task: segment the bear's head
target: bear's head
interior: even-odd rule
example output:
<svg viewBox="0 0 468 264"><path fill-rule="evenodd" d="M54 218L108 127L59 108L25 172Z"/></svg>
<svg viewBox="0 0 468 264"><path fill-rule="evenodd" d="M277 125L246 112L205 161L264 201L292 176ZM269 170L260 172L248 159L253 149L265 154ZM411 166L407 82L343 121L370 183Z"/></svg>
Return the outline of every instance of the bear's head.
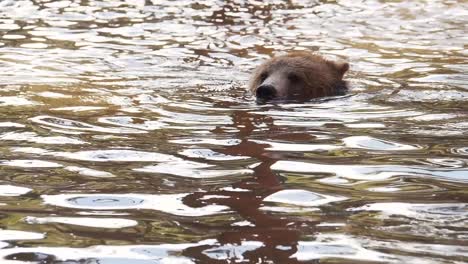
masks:
<svg viewBox="0 0 468 264"><path fill-rule="evenodd" d="M302 51L304 52L295 52L273 58L268 60L259 66L254 72L250 81L249 88L258 99L263 101L270 100L298 100L302 101L320 97L328 96L341 95L347 90L346 84L343 80L343 76L349 70L349 64L345 62L336 62L328 60L319 55L313 53Z"/></svg>

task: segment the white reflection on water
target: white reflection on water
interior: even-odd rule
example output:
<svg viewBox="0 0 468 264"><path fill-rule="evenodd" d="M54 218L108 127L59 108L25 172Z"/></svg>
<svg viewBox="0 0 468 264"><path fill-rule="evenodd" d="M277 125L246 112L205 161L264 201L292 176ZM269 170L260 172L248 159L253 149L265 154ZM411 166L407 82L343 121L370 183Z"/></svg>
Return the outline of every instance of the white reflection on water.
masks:
<svg viewBox="0 0 468 264"><path fill-rule="evenodd" d="M46 92L40 92L36 94L39 96L49 98L69 98L73 97L71 95L67 95L62 93L52 92L44 91Z"/></svg>
<svg viewBox="0 0 468 264"><path fill-rule="evenodd" d="M24 43L26 44L21 44L21 47L25 48L40 49L44 49L48 47L48 45L44 43Z"/></svg>
<svg viewBox="0 0 468 264"><path fill-rule="evenodd" d="M391 255L372 250L364 247L362 241L351 236L343 235L330 235L326 234L324 235L318 235L317 241L299 241L297 252L291 256L301 261L305 261L318 259L339 257L338 258L384 262L397 262Z"/></svg>
<svg viewBox="0 0 468 264"><path fill-rule="evenodd" d="M340 101L337 100L326 103L309 103L301 105L284 105L281 110L271 110L253 113L260 115L266 115L276 117L274 124L294 127L298 126L317 127L329 123L354 123L365 120L393 118L407 118L422 115L424 112L408 109L400 110L377 106L370 106L355 99L355 104L351 104L352 100L348 101L344 100Z"/></svg>
<svg viewBox="0 0 468 264"><path fill-rule="evenodd" d="M77 139L61 136L42 137L33 132L10 132L8 133L0 134L0 140L21 141L25 141L33 143L52 144L87 144L87 142Z"/></svg>
<svg viewBox="0 0 468 264"><path fill-rule="evenodd" d="M0 196L19 196L27 193L31 191L32 191L32 189L24 187L15 186L11 185L0 185Z"/></svg>
<svg viewBox="0 0 468 264"><path fill-rule="evenodd" d="M175 255L186 248L203 245L209 245L213 241L202 241L198 243L174 244L148 245L120 246L108 246L104 245L85 248L51 247L19 248L21 247L0 250L0 258L4 259L9 256L22 253L32 253L52 256L61 261L73 260L78 261L83 259L87 259L87 263L127 263L131 262L140 263L165 263L190 264L195 263L189 258ZM146 260L149 262L139 262Z"/></svg>
<svg viewBox="0 0 468 264"><path fill-rule="evenodd" d="M114 177L116 176L111 173L107 172L88 168L73 166L68 166L63 169L73 172L77 172L82 175L93 177L106 178Z"/></svg>
<svg viewBox="0 0 468 264"><path fill-rule="evenodd" d="M343 141L347 147L352 148L358 148L374 150L387 151L393 151L414 150L418 148L413 146L389 141L375 138L367 136L353 136L349 137L343 139Z"/></svg>
<svg viewBox="0 0 468 264"><path fill-rule="evenodd" d="M445 263L459 263L457 262L442 262L432 257L454 256L463 258L468 256L468 250L466 246L458 245L446 245L426 243L409 243L400 241L384 240L371 240L364 237L360 237L337 234L320 234L316 236L314 241L299 241L298 250L293 256L302 261L327 258L339 258L352 259L356 261L360 260L364 260L388 263L426 263L430 264ZM398 255L394 254L382 253L380 251L390 252L395 250L401 251ZM415 253L419 253L419 256L414 256Z"/></svg>
<svg viewBox="0 0 468 264"><path fill-rule="evenodd" d="M94 111L107 109L105 107L87 106L74 106L72 107L65 107L53 108L50 110L57 111L62 111L77 112Z"/></svg>
<svg viewBox="0 0 468 264"><path fill-rule="evenodd" d="M208 160L221 161L240 160L245 159L249 159L249 157L247 156L237 156L227 155L222 153L216 152L210 149L202 149L196 148L198 149L186 149L178 153L180 154L190 158L202 158Z"/></svg>
<svg viewBox="0 0 468 264"><path fill-rule="evenodd" d="M243 241L238 244L226 244L204 250L203 253L204 254L215 260L235 260L235 262L240 262L245 261L243 256L246 252L255 250L265 245L261 242L255 241Z"/></svg>
<svg viewBox="0 0 468 264"><path fill-rule="evenodd" d="M464 89L468 89L468 78L465 74L461 73L459 74L432 74L429 76L424 77L420 78L415 78L411 79L412 81L426 83L451 83L456 85Z"/></svg>
<svg viewBox="0 0 468 264"><path fill-rule="evenodd" d="M71 152L55 152L37 148L26 147L24 148L13 148L12 151L19 152L28 153L67 158L73 160L91 161L100 162L112 162L110 161L127 162L135 161L142 162L166 162L175 161L179 160L179 159L171 155L153 152L137 151L125 149L96 150L83 151Z"/></svg>
<svg viewBox="0 0 468 264"><path fill-rule="evenodd" d="M99 162L108 162L112 161L127 162L133 161L148 162L168 162L178 159L171 155L152 152L136 151L132 150L120 149L112 149L110 150L92 150L88 151L68 152L50 152L46 154L58 157L62 157L74 160L94 161Z"/></svg>
<svg viewBox="0 0 468 264"><path fill-rule="evenodd" d="M208 168L212 168L215 166L204 163L181 160L177 160L158 164L153 166L147 166L140 168L134 169L134 171L153 173L160 173L174 175L183 177L194 178L208 178L226 176L240 175L251 174L253 170L245 169L237 169L232 170L220 169L206 169Z"/></svg>
<svg viewBox="0 0 468 264"><path fill-rule="evenodd" d="M365 205L360 207L348 208L347 211L358 213L360 221L367 219L371 221L375 220L387 222L385 225L368 227L382 233L398 237L412 235L410 236L425 237L431 239L435 236L442 240L443 239L463 241L468 238L468 232L465 228L468 223L468 204L464 203L429 203L425 204L396 202L385 202L383 203L374 203ZM468 247L460 247L461 251L468 255ZM433 247L437 248L438 245L426 245L427 248Z"/></svg>
<svg viewBox="0 0 468 264"><path fill-rule="evenodd" d="M119 116L117 117L102 117L97 120L101 123L108 124L119 126L145 130L151 130L160 129L166 126L168 126L164 123L156 120L151 120L139 118L134 118L130 116Z"/></svg>
<svg viewBox="0 0 468 264"><path fill-rule="evenodd" d="M48 126L46 127L56 128L79 131L94 132L122 134L143 133L147 133L144 131L135 129L127 128L118 128L104 127L93 125L78 121L67 119L49 116L37 116L30 119L31 121L38 124Z"/></svg>
<svg viewBox="0 0 468 264"><path fill-rule="evenodd" d="M298 190L290 189L288 190L282 190L268 196L264 198L263 202L272 202L277 203L294 205L310 207L318 206L334 202L341 201L348 199L346 197L342 197L325 195L303 190Z"/></svg>
<svg viewBox="0 0 468 264"><path fill-rule="evenodd" d="M11 122L0 122L0 127L6 127L17 128L21 128L25 127L25 125L17 123Z"/></svg>
<svg viewBox="0 0 468 264"><path fill-rule="evenodd" d="M195 145L195 144L200 145L206 145L227 146L231 146L239 144L242 141L238 139L224 139L208 138L204 138L190 137L192 138L183 139L179 139L171 140L170 142L178 144Z"/></svg>
<svg viewBox="0 0 468 264"><path fill-rule="evenodd" d="M304 173L319 174L332 174L342 178L352 179L357 180L376 181L388 179L394 177L403 176L426 177L433 177L442 180L460 182L468 182L468 169L462 168L456 169L433 168L426 166L414 166L392 165L332 165L324 164L289 161L277 161L272 167L273 170Z"/></svg>
<svg viewBox="0 0 468 264"><path fill-rule="evenodd" d="M133 220L118 218L101 218L79 217L38 217L28 216L23 220L29 224L37 224L58 223L82 226L100 228L123 228L128 227L135 226L139 223L137 221Z"/></svg>
<svg viewBox="0 0 468 264"><path fill-rule="evenodd" d="M0 241L4 241L25 240L37 240L45 238L45 234L34 232L29 232L17 230L6 230L0 229Z"/></svg>
<svg viewBox="0 0 468 264"><path fill-rule="evenodd" d="M185 205L182 200L187 194L163 194L159 195L141 194L60 194L56 195L43 195L41 196L45 203L51 205L70 208L96 210L125 210L129 209L138 210L142 209L162 211L162 212L182 216L203 216L224 213L228 208L224 206L216 205L209 205L202 207L193 208Z"/></svg>
<svg viewBox="0 0 468 264"><path fill-rule="evenodd" d="M215 169L215 165L185 160L171 155L152 152L136 151L123 149L119 149L70 152L54 152L36 148L24 147L26 148L15 148L11 151L66 158L73 160L100 162L157 162L160 164L133 169L134 171L152 173L160 173L192 178L206 178L227 176L251 174L253 170L247 169ZM81 173L79 174L95 177L114 177L111 173L92 169L74 166L68 166L64 169L71 171ZM24 167L29 166L51 166L55 164L50 162L14 161L0 161L0 164L12 166L20 166ZM214 155L219 159L225 159L230 156L219 154ZM234 157L229 159L245 159L242 157L232 156ZM184 154L194 155L196 152L189 152ZM208 154L212 152L197 152L200 153ZM211 155L208 155L209 159L211 159ZM63 166L58 164L57 167Z"/></svg>
<svg viewBox="0 0 468 264"><path fill-rule="evenodd" d="M0 96L0 106L31 106L38 105L39 103L29 100L23 97L13 96Z"/></svg>
<svg viewBox="0 0 468 264"><path fill-rule="evenodd" d="M394 216L402 216L423 221L429 221L433 224L440 224L463 227L468 223L468 203L451 203L437 204L433 203L427 204L407 203L395 202L388 202L386 203L374 203L365 205L361 207L346 209L349 211L361 212L362 211L375 211L380 212L379 218L388 219Z"/></svg>
<svg viewBox="0 0 468 264"><path fill-rule="evenodd" d="M148 245L114 246L101 245L84 248L52 247L37 247L33 248L17 247L0 250L0 259L10 258L22 253L31 253L43 256L48 255L60 261L81 260L86 259L88 263L121 263L119 261L135 263L193 263L190 257L181 255L181 252L191 248L209 247L202 252L210 259L221 261L246 260L245 254L263 247L264 243L257 241L244 241L239 244L219 244L215 239L199 241L195 243ZM404 252L425 254L433 252L437 255L453 255L464 256L463 247L459 246L406 243L397 244L385 241L376 242L371 246L368 240L356 237L344 235L318 235L316 240L310 241L299 241L296 253L290 257L301 261L334 258L353 260L361 260L388 263L438 263L427 258L418 258L410 256L394 256L376 251L371 248L377 247L389 249L398 249ZM278 246L279 250L290 250L290 247Z"/></svg>
<svg viewBox="0 0 468 264"><path fill-rule="evenodd" d="M10 160L4 161L0 160L0 166L22 167L23 168L56 168L63 167L62 165L57 163L53 162L38 160Z"/></svg>
<svg viewBox="0 0 468 264"><path fill-rule="evenodd" d="M308 144L290 143L286 143L270 141L262 140L251 140L259 144L266 144L270 145L269 147L265 148L266 150L277 151L295 151L299 152L316 151L328 151L340 149L344 148L341 146L336 146L329 144Z"/></svg>
<svg viewBox="0 0 468 264"><path fill-rule="evenodd" d="M216 240L205 240L194 243L149 245L113 246L101 245L84 248L54 247L38 247L32 248L20 247L0 249L0 259L15 257L19 254L31 253L43 256L51 256L59 261L81 260L86 259L88 263L129 263L183 263L194 263L190 257L181 255L181 252L191 248L208 247L203 253L212 260L224 261L239 260L245 260L245 253L264 247L263 243L256 241L244 241L239 244L231 244L219 245ZM397 250L402 252L428 254L440 256L465 256L462 246L442 245L415 243L397 243L390 241L377 241L370 244L369 240L351 236L341 235L318 235L316 241L299 241L297 252L290 257L302 261L331 258L372 261L386 263L423 263L434 264L439 262L426 258L419 258L408 255L393 256L373 250L374 247ZM289 250L291 247L280 247L279 250Z"/></svg>

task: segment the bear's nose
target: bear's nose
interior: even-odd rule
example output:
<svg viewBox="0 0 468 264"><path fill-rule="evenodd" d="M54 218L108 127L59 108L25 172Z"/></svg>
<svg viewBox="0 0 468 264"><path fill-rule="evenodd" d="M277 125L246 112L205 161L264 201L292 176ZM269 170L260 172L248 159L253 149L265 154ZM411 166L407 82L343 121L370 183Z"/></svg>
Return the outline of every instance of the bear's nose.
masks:
<svg viewBox="0 0 468 264"><path fill-rule="evenodd" d="M276 90L274 86L270 85L262 85L258 87L256 91L256 97L260 99L264 99L266 100L273 99L276 95Z"/></svg>

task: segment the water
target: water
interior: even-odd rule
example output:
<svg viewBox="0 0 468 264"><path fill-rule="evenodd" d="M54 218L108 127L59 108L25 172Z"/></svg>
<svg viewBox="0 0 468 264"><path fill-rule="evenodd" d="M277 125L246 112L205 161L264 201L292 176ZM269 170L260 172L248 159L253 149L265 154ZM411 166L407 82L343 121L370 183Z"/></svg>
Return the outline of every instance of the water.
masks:
<svg viewBox="0 0 468 264"><path fill-rule="evenodd" d="M464 1L159 1L62 1L0 0L0 263L317 263L468 263L468 158L467 115L468 81L467 46L468 4ZM352 68L346 78L352 88L347 96L295 104L258 105L246 89L249 73L264 59L291 50L316 50L330 58L348 60Z"/></svg>

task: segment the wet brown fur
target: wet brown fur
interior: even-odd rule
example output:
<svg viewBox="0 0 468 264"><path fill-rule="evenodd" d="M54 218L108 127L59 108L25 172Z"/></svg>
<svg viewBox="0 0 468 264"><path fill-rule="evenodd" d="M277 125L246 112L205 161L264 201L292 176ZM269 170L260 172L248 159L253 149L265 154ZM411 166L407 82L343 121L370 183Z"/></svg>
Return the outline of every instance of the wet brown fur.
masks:
<svg viewBox="0 0 468 264"><path fill-rule="evenodd" d="M329 96L342 95L347 90L346 83L342 78L349 68L348 62L336 62L328 60L317 54L303 51L289 53L289 54L278 56L268 60L262 64L254 71L249 84L249 88L254 95L257 89L262 83L262 75L265 74L271 75L277 72L293 74L302 82L301 85L297 85L300 89L295 91L291 91L289 85L282 89L287 89L287 91L282 91L283 96L281 96L277 99L295 99L306 100L314 98Z"/></svg>

